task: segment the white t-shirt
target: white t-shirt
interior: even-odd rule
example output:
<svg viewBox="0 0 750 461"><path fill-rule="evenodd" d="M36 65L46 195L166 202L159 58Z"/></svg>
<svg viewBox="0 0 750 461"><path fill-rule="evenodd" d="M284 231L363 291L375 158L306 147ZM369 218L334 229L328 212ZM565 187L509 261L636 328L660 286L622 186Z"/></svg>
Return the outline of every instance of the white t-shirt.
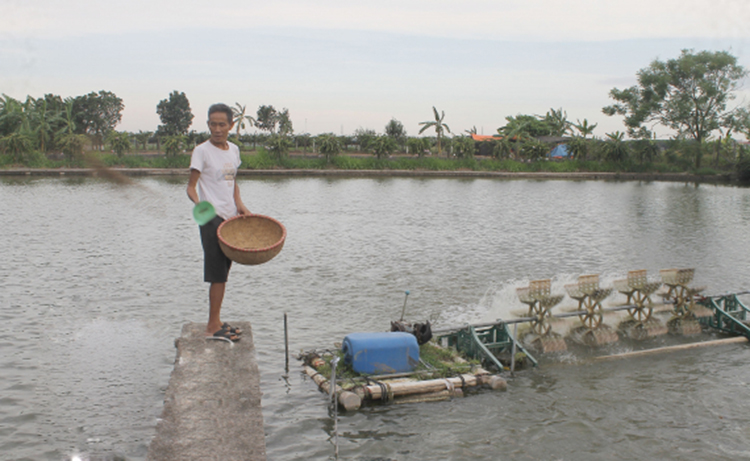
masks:
<svg viewBox="0 0 750 461"><path fill-rule="evenodd" d="M223 150L213 145L209 140L195 147L191 159L190 169L195 169L201 173L196 187L200 201L209 201L214 207L218 215L225 219L236 216L238 212L234 198L235 182L237 170L241 163L239 149L235 144L228 142L229 150Z"/></svg>

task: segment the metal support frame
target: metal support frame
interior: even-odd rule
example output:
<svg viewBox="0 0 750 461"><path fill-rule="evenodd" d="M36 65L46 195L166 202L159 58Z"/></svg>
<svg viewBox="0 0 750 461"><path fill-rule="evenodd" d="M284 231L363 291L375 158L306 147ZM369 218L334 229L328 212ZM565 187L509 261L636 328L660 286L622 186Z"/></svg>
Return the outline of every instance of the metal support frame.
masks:
<svg viewBox="0 0 750 461"><path fill-rule="evenodd" d="M742 335L750 339L750 328L747 324L747 319L750 309L741 302L736 294L730 294L714 297L704 297L697 302L709 308L714 312L714 315L700 319L701 323L723 332L735 335Z"/></svg>
<svg viewBox="0 0 750 461"><path fill-rule="evenodd" d="M506 323L498 323L482 326L476 326L468 325L453 333L445 336L448 340L448 345L456 347L461 353L466 355L471 358L475 359L488 361L500 370L504 370L504 366L497 358L493 352L503 352L510 351L515 343L515 347L526 355L535 367L539 363L510 333Z"/></svg>

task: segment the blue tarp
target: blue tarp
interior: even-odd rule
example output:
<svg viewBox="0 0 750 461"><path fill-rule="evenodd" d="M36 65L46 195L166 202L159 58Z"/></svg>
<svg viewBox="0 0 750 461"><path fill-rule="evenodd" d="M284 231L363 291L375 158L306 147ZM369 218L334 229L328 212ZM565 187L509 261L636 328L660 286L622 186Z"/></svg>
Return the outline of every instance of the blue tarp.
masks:
<svg viewBox="0 0 750 461"><path fill-rule="evenodd" d="M551 158L568 158L569 156L567 145L563 144L556 146L549 154L550 159Z"/></svg>

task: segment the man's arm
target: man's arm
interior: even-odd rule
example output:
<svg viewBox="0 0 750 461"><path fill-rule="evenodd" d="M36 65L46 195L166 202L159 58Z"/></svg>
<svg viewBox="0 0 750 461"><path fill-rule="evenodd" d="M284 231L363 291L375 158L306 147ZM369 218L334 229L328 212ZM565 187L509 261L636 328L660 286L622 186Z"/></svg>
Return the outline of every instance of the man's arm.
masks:
<svg viewBox="0 0 750 461"><path fill-rule="evenodd" d="M200 200L196 188L201 172L195 169L190 169L190 176L189 181L187 187L187 194L191 201L193 201L196 205ZM235 196L237 193L235 190Z"/></svg>
<svg viewBox="0 0 750 461"><path fill-rule="evenodd" d="M241 215L247 215L251 214L247 208L242 201L240 194L240 190L235 180L234 197L235 203L237 207L238 213Z"/></svg>

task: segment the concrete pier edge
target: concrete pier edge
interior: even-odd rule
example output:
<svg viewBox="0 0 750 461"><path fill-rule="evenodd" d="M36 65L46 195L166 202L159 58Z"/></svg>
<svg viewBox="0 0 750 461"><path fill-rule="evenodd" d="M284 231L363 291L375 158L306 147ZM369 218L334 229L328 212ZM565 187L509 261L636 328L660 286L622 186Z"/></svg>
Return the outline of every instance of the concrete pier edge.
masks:
<svg viewBox="0 0 750 461"><path fill-rule="evenodd" d="M156 426L156 434L149 446L147 459L153 461L180 461L201 460L266 461L265 437L261 404L260 376L249 322L234 322L232 326L239 327L242 331L241 340L235 343L205 339L205 324L190 323L183 326L181 337L174 342L177 350L174 368L166 391L162 415Z"/></svg>

